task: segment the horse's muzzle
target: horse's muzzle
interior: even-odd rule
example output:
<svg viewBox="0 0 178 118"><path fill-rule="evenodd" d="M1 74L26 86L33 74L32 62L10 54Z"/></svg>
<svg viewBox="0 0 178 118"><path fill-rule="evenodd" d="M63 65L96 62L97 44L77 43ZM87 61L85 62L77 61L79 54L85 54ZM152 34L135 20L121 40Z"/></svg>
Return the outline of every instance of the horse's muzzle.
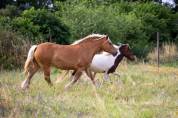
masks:
<svg viewBox="0 0 178 118"><path fill-rule="evenodd" d="M117 51L112 54L114 56L116 56L118 52Z"/></svg>

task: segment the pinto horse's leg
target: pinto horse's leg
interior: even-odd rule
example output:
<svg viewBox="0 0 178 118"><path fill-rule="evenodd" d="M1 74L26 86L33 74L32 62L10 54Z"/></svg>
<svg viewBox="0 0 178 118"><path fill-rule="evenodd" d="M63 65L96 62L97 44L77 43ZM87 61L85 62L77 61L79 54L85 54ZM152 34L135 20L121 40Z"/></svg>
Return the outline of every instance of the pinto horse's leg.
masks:
<svg viewBox="0 0 178 118"><path fill-rule="evenodd" d="M51 87L52 85L52 83L50 79L50 67L46 66L48 67L45 67L43 68L44 72L44 78Z"/></svg>
<svg viewBox="0 0 178 118"><path fill-rule="evenodd" d="M107 71L104 73L104 80L107 80L105 81L110 80L109 77L109 75Z"/></svg>
<svg viewBox="0 0 178 118"><path fill-rule="evenodd" d="M72 85L77 82L77 81L80 77L82 75L82 71L75 71L75 74L71 82L66 85L65 84L65 89L67 89Z"/></svg>
<svg viewBox="0 0 178 118"><path fill-rule="evenodd" d="M28 71L27 75L27 79L24 80L21 85L21 88L25 90L25 89L29 87L31 79L35 73L39 70L39 67L36 65L34 65L32 69L31 67Z"/></svg>

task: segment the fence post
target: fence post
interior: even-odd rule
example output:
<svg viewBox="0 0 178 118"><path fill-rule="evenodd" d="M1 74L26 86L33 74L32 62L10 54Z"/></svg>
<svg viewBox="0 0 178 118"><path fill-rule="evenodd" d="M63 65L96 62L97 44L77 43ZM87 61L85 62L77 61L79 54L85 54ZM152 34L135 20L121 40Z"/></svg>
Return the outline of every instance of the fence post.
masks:
<svg viewBox="0 0 178 118"><path fill-rule="evenodd" d="M157 67L159 72L160 61L160 57L159 46L160 35L158 31L157 34Z"/></svg>

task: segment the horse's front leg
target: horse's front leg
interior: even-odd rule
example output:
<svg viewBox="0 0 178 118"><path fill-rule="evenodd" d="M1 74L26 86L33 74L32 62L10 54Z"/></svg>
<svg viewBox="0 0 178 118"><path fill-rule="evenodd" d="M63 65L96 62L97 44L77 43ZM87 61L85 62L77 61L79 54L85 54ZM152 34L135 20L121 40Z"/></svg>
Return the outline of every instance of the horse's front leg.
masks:
<svg viewBox="0 0 178 118"><path fill-rule="evenodd" d="M106 71L104 74L104 80L108 81L109 79L110 81L109 77L109 73Z"/></svg>
<svg viewBox="0 0 178 118"><path fill-rule="evenodd" d="M50 67L48 66L44 66L43 68L44 74L44 78L49 85L52 86L53 85L50 79Z"/></svg>
<svg viewBox="0 0 178 118"><path fill-rule="evenodd" d="M77 82L77 81L80 77L82 75L82 71L74 71L73 74L74 72L74 76L71 77L73 77L71 81L71 82L66 85L65 84L65 89L67 89L72 85Z"/></svg>
<svg viewBox="0 0 178 118"><path fill-rule="evenodd" d="M93 84L96 85L95 82L94 78L96 74L96 72L93 76L92 73L92 72L88 67L85 71L87 75L92 81Z"/></svg>

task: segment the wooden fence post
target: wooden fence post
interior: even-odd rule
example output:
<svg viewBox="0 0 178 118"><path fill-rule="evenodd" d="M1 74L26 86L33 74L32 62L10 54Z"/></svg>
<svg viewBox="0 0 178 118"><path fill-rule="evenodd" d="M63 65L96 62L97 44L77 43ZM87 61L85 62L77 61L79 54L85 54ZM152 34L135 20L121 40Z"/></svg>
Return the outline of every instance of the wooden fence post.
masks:
<svg viewBox="0 0 178 118"><path fill-rule="evenodd" d="M157 34L157 67L159 72L160 60L160 56L159 45L160 35L158 31Z"/></svg>

